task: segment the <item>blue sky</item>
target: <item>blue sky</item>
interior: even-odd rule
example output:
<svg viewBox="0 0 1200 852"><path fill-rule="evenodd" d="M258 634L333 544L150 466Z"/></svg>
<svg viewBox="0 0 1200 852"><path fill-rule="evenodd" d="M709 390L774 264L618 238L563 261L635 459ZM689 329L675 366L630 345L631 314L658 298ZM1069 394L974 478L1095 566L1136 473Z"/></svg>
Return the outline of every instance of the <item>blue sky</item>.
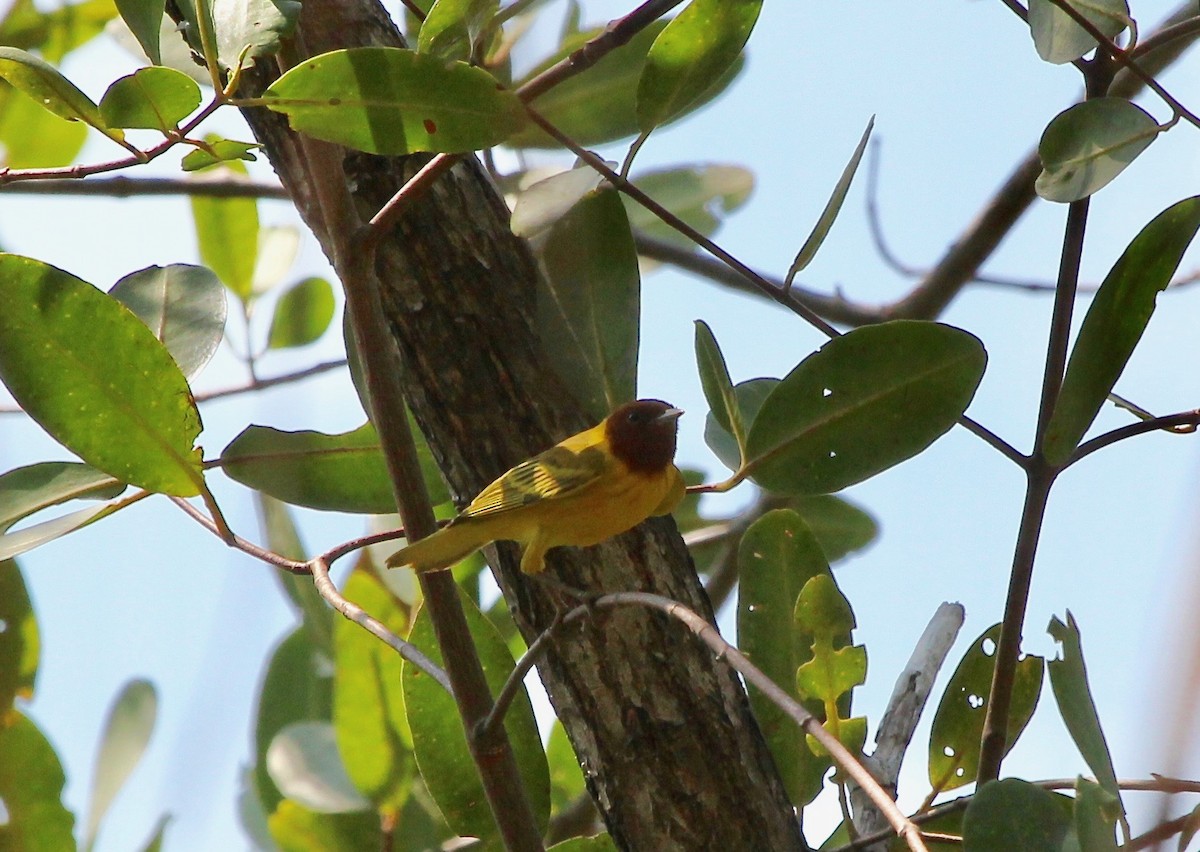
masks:
<svg viewBox="0 0 1200 852"><path fill-rule="evenodd" d="M690 120L655 134L639 154L638 168L686 162L745 164L758 177L754 194L717 240L749 265L778 275L786 271L871 115L881 147L880 215L893 251L915 266L935 262L1080 86L1074 70L1041 63L1021 22L998 2L766 3L743 76L728 94ZM43 659L32 715L58 748L68 770L67 798L81 818L100 726L109 701L128 677L149 677L160 690L160 721L147 756L114 806L98 849L128 849L144 840L159 812L175 814L167 849L240 848L234 805L238 769L248 761L253 698L264 657L293 620L266 568L224 547L163 501L150 501L21 559L42 629ZM1054 655L1043 625L1069 607L1079 621L1092 684L1120 777L1143 777L1165 766L1157 725L1166 698L1159 690L1195 637L1188 614L1196 607L1198 437L1150 435L1096 454L1063 476L1050 501L1027 618L1026 649ZM1024 484L1015 467L960 428L911 461L849 490L846 496L871 511L883 526L879 543L837 570L871 660L868 682L856 695L856 709L876 720L926 619L943 599L964 603L968 619L947 667L1000 615ZM734 380L783 374L824 341L820 334L780 308L668 270L645 279L640 394L668 399L682 408L680 460L720 478L724 471L702 442L704 404L692 357L693 320L706 319L723 346ZM0 239L7 250L50 261L106 289L124 274L147 265L198 261L186 200L67 200L11 195L0 204ZM989 369L969 414L1024 451L1032 433L1050 306L1047 296L971 286L942 318L979 336L989 351ZM1200 187L1195 128L1181 124L1094 199L1085 250L1083 279L1098 282L1135 233L1154 214ZM1166 294L1117 390L1158 414L1200 405L1199 287ZM247 423L338 431L359 425L362 415L345 374L206 407L203 446L213 455ZM891 301L912 285L878 258L866 230L862 173L837 224L801 283L869 303ZM989 272L1053 281L1066 207L1038 201L985 267ZM1087 770L1066 737L1048 690L1029 730L1004 769L1026 778L1071 776ZM65 71L92 96L134 65L114 46L100 41L75 55ZM65 455L33 426L8 415L0 420L0 469ZM362 531L359 519L301 511L302 535L319 550ZM1161 79L1183 103L1200 108L1200 69L1194 56ZM913 806L924 795L925 719L902 779L902 802ZM241 532L258 537L248 496L222 481L217 494ZM197 382L197 390L233 385L245 378L226 350ZM314 240L306 236L294 278L328 272ZM1145 32L1170 9L1165 2L1141 2L1132 9ZM287 204L261 202L263 222L295 223ZM340 343L330 338L303 353L313 361L338 356ZM608 2L585 4L588 20L600 22L624 7ZM267 356L262 374L289 369L285 356ZM93 140L83 160L112 156L105 142ZM749 499L744 489L709 504L735 506ZM1104 411L1102 427L1127 422L1121 412ZM1158 102L1140 100L1161 122L1169 114ZM230 135L242 133L231 116L216 123ZM1182 268L1200 265L1194 248ZM828 808L810 826L835 819ZM143 174L173 173L157 163ZM620 160L619 145L602 153Z"/></svg>

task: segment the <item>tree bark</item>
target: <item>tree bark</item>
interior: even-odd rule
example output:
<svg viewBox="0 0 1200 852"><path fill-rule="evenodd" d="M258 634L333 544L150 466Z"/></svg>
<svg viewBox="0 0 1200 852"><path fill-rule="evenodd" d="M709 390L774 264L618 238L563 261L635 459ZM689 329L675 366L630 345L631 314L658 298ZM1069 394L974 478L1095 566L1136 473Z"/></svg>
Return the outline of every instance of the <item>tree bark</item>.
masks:
<svg viewBox="0 0 1200 852"><path fill-rule="evenodd" d="M538 670L584 768L586 782L610 834L620 848L655 850L807 849L739 680L678 622L633 608L596 615L585 627L565 633ZM385 313L396 343L395 364L404 394L460 504L515 463L590 425L539 347L535 305L538 270L529 248L509 231L509 211L477 161L467 157L442 176L381 244L376 264ZM672 519L658 518L595 548L552 550L547 569L566 584L592 592L640 590L674 598L713 621L713 613ZM404 44L384 10L371 0L306 0L295 45L301 58L344 47ZM328 253L332 242L307 179L302 151L283 119L262 109L247 109L246 117L304 218ZM518 572L516 547L507 543L487 552L518 626L529 642L549 626L556 611L553 593ZM346 151L343 174L363 218L368 219L426 160L420 157L389 158ZM278 72L261 65L245 78L242 95L258 95Z"/></svg>

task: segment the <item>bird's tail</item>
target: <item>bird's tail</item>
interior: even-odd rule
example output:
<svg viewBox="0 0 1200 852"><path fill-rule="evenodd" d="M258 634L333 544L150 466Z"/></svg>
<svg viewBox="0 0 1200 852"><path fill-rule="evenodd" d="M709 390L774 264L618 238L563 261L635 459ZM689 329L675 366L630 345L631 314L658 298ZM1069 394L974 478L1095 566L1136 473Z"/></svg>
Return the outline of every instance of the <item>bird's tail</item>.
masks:
<svg viewBox="0 0 1200 852"><path fill-rule="evenodd" d="M419 571L427 571L444 569L456 563L482 546L486 542L470 524L452 524L425 538L410 544L396 552L387 559L387 564L390 568L410 566Z"/></svg>

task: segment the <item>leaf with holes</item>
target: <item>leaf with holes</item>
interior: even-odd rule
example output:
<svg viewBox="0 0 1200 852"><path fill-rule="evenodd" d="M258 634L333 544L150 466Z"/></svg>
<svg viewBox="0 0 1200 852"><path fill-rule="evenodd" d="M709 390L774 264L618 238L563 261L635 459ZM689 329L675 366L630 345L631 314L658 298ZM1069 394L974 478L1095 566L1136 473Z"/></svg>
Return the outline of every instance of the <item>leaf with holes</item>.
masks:
<svg viewBox="0 0 1200 852"><path fill-rule="evenodd" d="M768 490L792 494L823 494L860 482L923 451L956 423L973 397L984 372L987 356L979 340L963 330L932 322L898 321L860 328L832 340L802 362L772 390L754 419L748 437L746 469L753 480Z"/></svg>
<svg viewBox="0 0 1200 852"><path fill-rule="evenodd" d="M931 786L938 791L951 790L974 782L978 767L979 751L991 682L995 667L996 644L1000 633L1000 624L990 628L972 643L948 683L933 720L929 743L928 770ZM1040 696L1044 662L1041 656L1027 655L1018 662L1014 681L1005 754L1011 749L1031 718Z"/></svg>
<svg viewBox="0 0 1200 852"><path fill-rule="evenodd" d="M0 313L0 376L23 409L54 437L94 467L134 486L179 497L199 494L203 481L200 453L194 446L201 429L200 417L184 375L152 332L123 304L68 273L30 258L0 254L0 278L5 281L5 310Z"/></svg>

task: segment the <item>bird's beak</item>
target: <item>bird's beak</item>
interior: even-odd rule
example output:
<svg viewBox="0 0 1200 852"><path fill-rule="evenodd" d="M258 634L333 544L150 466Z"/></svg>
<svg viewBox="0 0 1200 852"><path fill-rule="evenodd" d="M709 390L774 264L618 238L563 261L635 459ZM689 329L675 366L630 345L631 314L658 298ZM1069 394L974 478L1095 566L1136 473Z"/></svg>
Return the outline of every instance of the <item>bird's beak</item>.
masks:
<svg viewBox="0 0 1200 852"><path fill-rule="evenodd" d="M675 420L685 413L684 410L676 408L670 408L661 413L657 419L661 421L670 421Z"/></svg>

